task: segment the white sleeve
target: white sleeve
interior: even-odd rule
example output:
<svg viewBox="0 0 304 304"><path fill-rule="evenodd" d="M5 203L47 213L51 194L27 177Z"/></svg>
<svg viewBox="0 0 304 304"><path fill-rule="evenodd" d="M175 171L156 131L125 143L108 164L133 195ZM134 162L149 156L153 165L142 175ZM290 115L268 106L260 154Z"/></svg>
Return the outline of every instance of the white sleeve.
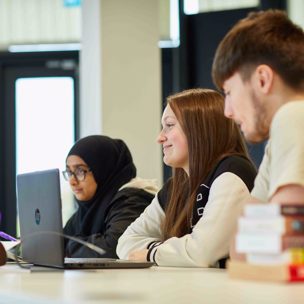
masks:
<svg viewBox="0 0 304 304"><path fill-rule="evenodd" d="M268 198L270 199L280 187L292 184L304 186L304 147L303 134L302 134L304 126L304 102L297 101L295 102L290 102L280 108L277 112L272 122L270 135L271 145L270 153L271 155L270 168L269 189Z"/></svg>
<svg viewBox="0 0 304 304"><path fill-rule="evenodd" d="M130 253L135 250L147 249L148 245L153 242L160 242L162 238L161 226L165 217L164 212L158 201L157 195L156 195L149 206L143 212L124 232L119 239L116 251L119 258L123 259L127 259Z"/></svg>
<svg viewBox="0 0 304 304"><path fill-rule="evenodd" d="M200 267L208 267L217 266L217 261L222 258L228 256L230 243L237 227L237 220L242 211L243 206L250 195L247 187L243 181L236 175L230 172L225 172L215 179L210 189L208 201L204 210L204 215L197 223L193 229L192 233L179 238L175 237L169 239L154 249L154 261L160 266Z"/></svg>

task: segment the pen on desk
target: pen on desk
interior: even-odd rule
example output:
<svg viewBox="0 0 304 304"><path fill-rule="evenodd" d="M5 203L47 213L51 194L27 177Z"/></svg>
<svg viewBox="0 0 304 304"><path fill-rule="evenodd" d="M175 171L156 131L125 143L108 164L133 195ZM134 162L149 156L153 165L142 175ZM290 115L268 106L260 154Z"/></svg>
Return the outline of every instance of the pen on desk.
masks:
<svg viewBox="0 0 304 304"><path fill-rule="evenodd" d="M2 231L0 231L0 237L1 237L7 240L12 241L17 241L17 239L13 237Z"/></svg>

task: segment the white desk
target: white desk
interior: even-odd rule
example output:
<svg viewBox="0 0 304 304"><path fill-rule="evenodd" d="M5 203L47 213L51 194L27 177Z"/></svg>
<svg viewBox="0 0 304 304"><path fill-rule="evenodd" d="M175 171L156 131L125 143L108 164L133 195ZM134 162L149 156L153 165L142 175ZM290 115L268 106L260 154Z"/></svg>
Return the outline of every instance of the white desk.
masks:
<svg viewBox="0 0 304 304"><path fill-rule="evenodd" d="M226 271L217 269L164 268L160 267L153 267L149 269L114 270L76 270L32 272L21 269L14 265L0 266L0 303L20 303L24 304L49 303L116 303L131 304L144 303L163 304L198 303L235 304L239 303L252 304L285 304L304 303L304 283L294 284L282 284L247 282L229 279Z"/></svg>

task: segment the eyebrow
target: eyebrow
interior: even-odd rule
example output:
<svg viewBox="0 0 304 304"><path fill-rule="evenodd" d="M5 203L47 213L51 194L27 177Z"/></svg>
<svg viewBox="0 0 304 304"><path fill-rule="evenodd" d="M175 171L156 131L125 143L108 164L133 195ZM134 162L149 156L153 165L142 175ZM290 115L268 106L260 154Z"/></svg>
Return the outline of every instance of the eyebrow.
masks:
<svg viewBox="0 0 304 304"><path fill-rule="evenodd" d="M176 121L176 117L171 115L166 115L168 116L163 117L162 121L166 121L168 119L175 119Z"/></svg>
<svg viewBox="0 0 304 304"><path fill-rule="evenodd" d="M71 165L71 167L76 167L74 168L82 167L89 168L89 166L85 164L74 164L76 165ZM70 168L70 166L68 165L66 165L66 168Z"/></svg>

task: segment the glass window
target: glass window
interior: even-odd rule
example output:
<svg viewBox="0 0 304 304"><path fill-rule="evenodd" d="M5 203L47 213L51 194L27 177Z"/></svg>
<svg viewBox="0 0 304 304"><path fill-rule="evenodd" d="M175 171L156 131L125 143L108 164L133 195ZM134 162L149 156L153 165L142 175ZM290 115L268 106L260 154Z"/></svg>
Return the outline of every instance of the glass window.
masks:
<svg viewBox="0 0 304 304"><path fill-rule="evenodd" d="M27 172L55 168L65 169L65 158L74 141L75 136L74 107L74 79L71 77L35 77L33 78L21 78L17 79L15 84L16 96L16 174ZM61 182L63 208L63 216L64 222L71 213L72 205L71 191L68 183Z"/></svg>
<svg viewBox="0 0 304 304"><path fill-rule="evenodd" d="M259 0L184 0L184 10L185 14L196 14L202 12L218 11L223 10L238 9L251 7L255 7L259 5Z"/></svg>

